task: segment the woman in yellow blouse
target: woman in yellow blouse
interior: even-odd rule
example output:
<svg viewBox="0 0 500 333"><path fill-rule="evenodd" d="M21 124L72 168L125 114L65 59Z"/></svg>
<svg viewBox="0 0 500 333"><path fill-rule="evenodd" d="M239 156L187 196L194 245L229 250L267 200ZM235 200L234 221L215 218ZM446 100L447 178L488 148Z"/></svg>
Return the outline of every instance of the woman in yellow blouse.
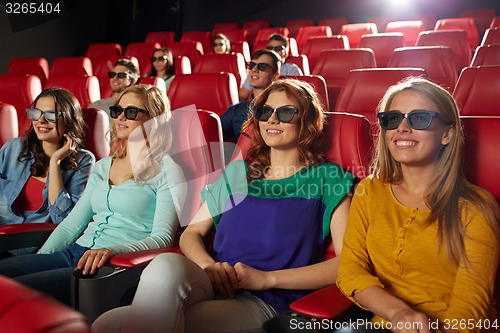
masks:
<svg viewBox="0 0 500 333"><path fill-rule="evenodd" d="M498 205L493 197L483 189L473 185L464 178L461 163L463 144L463 134L456 103L447 91L425 79L413 78L390 88L380 103L377 116L381 127L373 174L362 181L357 188L352 202L339 269L337 284L344 294L356 303L375 314L372 322L394 332L477 332L500 325L495 319L495 310L492 305L492 297L499 255L499 216Z"/></svg>

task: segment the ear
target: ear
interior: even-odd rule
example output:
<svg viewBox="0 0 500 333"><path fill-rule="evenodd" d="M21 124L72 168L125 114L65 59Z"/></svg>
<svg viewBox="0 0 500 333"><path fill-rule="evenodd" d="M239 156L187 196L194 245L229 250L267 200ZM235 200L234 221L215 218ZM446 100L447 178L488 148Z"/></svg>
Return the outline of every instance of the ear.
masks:
<svg viewBox="0 0 500 333"><path fill-rule="evenodd" d="M444 129L441 141L442 146L443 145L448 145L451 141L453 137L453 125L449 125Z"/></svg>

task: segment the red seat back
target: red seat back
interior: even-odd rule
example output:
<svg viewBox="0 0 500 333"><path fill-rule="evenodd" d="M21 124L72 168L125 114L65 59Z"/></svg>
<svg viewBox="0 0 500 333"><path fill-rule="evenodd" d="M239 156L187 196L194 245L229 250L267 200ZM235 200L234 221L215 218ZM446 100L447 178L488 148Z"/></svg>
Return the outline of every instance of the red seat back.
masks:
<svg viewBox="0 0 500 333"><path fill-rule="evenodd" d="M64 76L89 76L93 75L92 63L90 59L86 57L62 57L54 59L50 67L49 78Z"/></svg>
<svg viewBox="0 0 500 333"><path fill-rule="evenodd" d="M31 121L27 120L25 109L30 107L35 98L41 93L42 89L40 80L37 76L31 75L0 75L0 101L11 105L15 107L17 113L18 125L18 134L23 136L31 124Z"/></svg>
<svg viewBox="0 0 500 333"><path fill-rule="evenodd" d="M240 28L238 22L231 22L227 23L215 23L212 32L212 40L215 36L215 35L219 33L223 33L224 35L224 31L231 30L235 30Z"/></svg>
<svg viewBox="0 0 500 333"><path fill-rule="evenodd" d="M4 103L0 102L0 147L8 141L18 136L19 132L18 121L17 113L15 107L9 104Z"/></svg>
<svg viewBox="0 0 500 333"><path fill-rule="evenodd" d="M154 32L149 32L146 37L145 42L148 43L158 43L163 47L168 47L169 44L175 41L175 32L171 31L158 31Z"/></svg>
<svg viewBox="0 0 500 333"><path fill-rule="evenodd" d="M234 42L248 41L248 32L244 29L237 29L233 30L227 30L222 33L230 40L231 44L236 43Z"/></svg>
<svg viewBox="0 0 500 333"><path fill-rule="evenodd" d="M242 54L238 53L231 53L229 54L206 54L202 56L198 59L196 64L193 70L193 73L215 73L226 72L231 73L235 76L238 88L241 84L246 78L247 76L246 66L244 58Z"/></svg>
<svg viewBox="0 0 500 333"><path fill-rule="evenodd" d="M292 37L294 38L298 36L298 33L301 28L305 27L314 26L314 21L311 19L299 19L297 20L291 20L287 21L286 26L286 27L289 31L289 33L288 37Z"/></svg>
<svg viewBox="0 0 500 333"><path fill-rule="evenodd" d="M238 89L234 75L230 73L194 73L190 74L185 74L177 75L172 82L167 93L173 110L194 104L197 109L208 110L214 112L220 116L232 105L238 102Z"/></svg>
<svg viewBox="0 0 500 333"><path fill-rule="evenodd" d="M255 39L257 35L258 30L271 27L269 21L263 20L259 20L261 21L248 21L244 23L242 28L246 30L247 30L248 35L247 36L249 44L251 45Z"/></svg>
<svg viewBox="0 0 500 333"><path fill-rule="evenodd" d="M499 27L500 27L500 16L495 16L491 22L490 27L489 25L489 29L493 29Z"/></svg>
<svg viewBox="0 0 500 333"><path fill-rule="evenodd" d="M355 24L347 24L343 25L341 30L340 35L346 35L349 40L349 44L351 48L357 48L361 39L363 35L370 34L377 34L378 32L377 27L375 23L357 23Z"/></svg>
<svg viewBox="0 0 500 333"><path fill-rule="evenodd" d="M26 75L26 74L38 76L43 86L48 78L49 74L49 67L47 59L38 57L40 58L13 58L9 63L6 74L9 75Z"/></svg>
<svg viewBox="0 0 500 333"><path fill-rule="evenodd" d="M151 58L155 50L162 47L159 43L149 43L143 42L145 43L129 43L126 48L124 54L125 57L136 57L138 60L140 73L143 75L148 74L146 70L148 66L151 62Z"/></svg>
<svg viewBox="0 0 500 333"><path fill-rule="evenodd" d="M471 49L469 46L467 34L464 30L442 30L440 31L429 31L421 32L417 41L417 46L446 46L452 49L456 67L456 72L458 73L465 67L469 66L471 59Z"/></svg>
<svg viewBox="0 0 500 333"><path fill-rule="evenodd" d="M320 101L325 111L328 111L329 107L329 103L328 96L327 87L325 79L321 76L317 75L305 75L301 76L295 75L291 75L287 76L281 76L281 78L286 78L295 79L309 83L313 87L314 91L318 94Z"/></svg>
<svg viewBox="0 0 500 333"><path fill-rule="evenodd" d="M377 67L386 67L392 54L395 49L399 47L403 47L404 43L404 38L402 33L381 33L377 34L363 35L358 48L370 48L374 53L376 61Z"/></svg>
<svg viewBox="0 0 500 333"><path fill-rule="evenodd" d="M158 77L142 77L139 82L141 84L146 84L154 86L166 93L166 86L165 82L162 78Z"/></svg>
<svg viewBox="0 0 500 333"><path fill-rule="evenodd" d="M411 14L407 16L407 19L410 20L422 21L423 22L426 29L427 30L433 30L437 21L437 17L436 13L418 13L416 14Z"/></svg>
<svg viewBox="0 0 500 333"><path fill-rule="evenodd" d="M339 49L337 50L327 50L322 52L316 65L313 71L313 75L321 75L325 80L327 85L329 100L329 105L328 110L334 110L341 89L345 80L352 69L367 68L376 68L376 62L372 49L355 49L343 50Z"/></svg>
<svg viewBox="0 0 500 333"><path fill-rule="evenodd" d="M201 57L204 53L203 49L203 45L199 42L174 42L169 45L169 48L172 52L173 57L176 58L180 56L186 56L190 61L192 68L199 57Z"/></svg>
<svg viewBox="0 0 500 333"><path fill-rule="evenodd" d="M304 76L305 75L310 75L310 71L309 62L307 56L303 54L302 54L298 56L288 56L286 59L286 63L292 63L297 65L301 70Z"/></svg>
<svg viewBox="0 0 500 333"><path fill-rule="evenodd" d="M479 35L476 21L472 18L449 18L445 19L441 19L437 21L434 30L438 31L443 30L462 30L466 31L468 38L469 46L472 50L476 48L479 44Z"/></svg>
<svg viewBox="0 0 500 333"><path fill-rule="evenodd" d="M174 68L175 74L189 74L192 72L192 68L191 63L188 57L184 56L178 56L174 58Z"/></svg>
<svg viewBox="0 0 500 333"><path fill-rule="evenodd" d="M477 24L478 30L480 36L484 34L485 30L489 28L492 21L496 15L496 10L493 8L483 8L485 9L480 9L466 10L461 12L460 15L461 18L474 18Z"/></svg>
<svg viewBox="0 0 500 333"><path fill-rule="evenodd" d="M415 46L420 32L425 31L426 29L424 23L421 21L398 21L394 22L388 22L385 32L389 33L398 32L402 33L404 37L404 42L405 46Z"/></svg>
<svg viewBox="0 0 500 333"><path fill-rule="evenodd" d="M474 67L482 65L500 65L500 44L496 45L490 45L480 46L477 48L473 58L471 62L471 67Z"/></svg>
<svg viewBox="0 0 500 333"><path fill-rule="evenodd" d="M54 87L58 87L66 89L72 93L76 97L80 103L82 109L87 108L89 104L96 101L100 99L99 80L94 76L61 76L59 77L49 78L44 87L44 89Z"/></svg>
<svg viewBox="0 0 500 333"><path fill-rule="evenodd" d="M240 53L243 55L245 62L247 62L251 61L251 55L250 50L249 43L245 41L236 41L238 42L231 43L231 51L235 53Z"/></svg>
<svg viewBox="0 0 500 333"><path fill-rule="evenodd" d="M349 41L346 35L336 35L335 36L325 37L315 37L309 38L303 48L302 53L308 57L311 72L315 70L314 69L322 51L326 50L337 49L349 49Z"/></svg>
<svg viewBox="0 0 500 333"><path fill-rule="evenodd" d="M93 66L95 66L98 60L102 58L115 57L121 57L123 54L122 49L120 44L116 43L94 43L89 45L86 52L85 56L91 60ZM95 67L92 68L95 70Z"/></svg>
<svg viewBox="0 0 500 333"><path fill-rule="evenodd" d="M95 108L87 108L83 110L83 117L86 125L85 136L85 147L92 152L97 160L99 160L110 155L109 136L109 116L105 111Z"/></svg>
<svg viewBox="0 0 500 333"><path fill-rule="evenodd" d="M443 46L426 46L424 47L405 47L396 49L389 61L388 67L413 67L422 68L427 72L429 80L441 86L451 92L454 90L457 79L457 74L452 51L451 48Z"/></svg>
<svg viewBox="0 0 500 333"><path fill-rule="evenodd" d="M199 42L202 44L203 50L202 54L207 54L212 53L212 41L211 32L207 31L188 31L183 33L181 37L180 42Z"/></svg>
<svg viewBox="0 0 500 333"><path fill-rule="evenodd" d="M500 44L500 27L496 27L498 28L493 28L487 29L482 40L481 45L481 46L497 44Z"/></svg>
<svg viewBox="0 0 500 333"><path fill-rule="evenodd" d="M295 38L296 40L299 54L301 54L304 47L309 38L314 37L332 37L332 32L330 26L306 26L301 28L300 28Z"/></svg>
<svg viewBox="0 0 500 333"><path fill-rule="evenodd" d="M425 70L417 68L377 68L375 69L356 69L351 71L347 77L341 90L335 108L335 112L345 112L363 115L369 120L373 127L377 125L376 111L377 106L389 87L396 84L405 78L411 76L420 76L427 77Z"/></svg>
<svg viewBox="0 0 500 333"><path fill-rule="evenodd" d="M365 21L369 23L374 23L377 25L377 29L379 33L383 33L386 29L388 23L393 22L397 20L396 17L392 16L371 16Z"/></svg>
<svg viewBox="0 0 500 333"><path fill-rule="evenodd" d="M262 48L261 45L266 46L271 35L275 33L278 33L286 37L290 36L289 35L289 31L288 28L284 27L276 27L272 28L267 28L261 29L258 31L253 44L251 50L252 53L261 48Z"/></svg>
<svg viewBox="0 0 500 333"><path fill-rule="evenodd" d="M500 115L500 101L499 97L500 81L500 66L481 66L477 67L469 67L464 69L460 75L455 88L453 95L456 100L460 110L460 114L464 116L495 116Z"/></svg>
<svg viewBox="0 0 500 333"><path fill-rule="evenodd" d="M347 18L343 17L334 17L330 18L325 18L321 19L318 25L323 26L329 26L332 30L332 34L336 35L340 34L342 26L346 24L348 24L348 22Z"/></svg>
<svg viewBox="0 0 500 333"><path fill-rule="evenodd" d="M113 56L115 57L108 57L99 59L94 65L94 75L98 78L99 82L99 86L101 98L107 98L111 97L113 93L110 87L110 80L107 73L113 71L115 63L120 59L126 58L129 59L139 68L139 63L137 57L124 57L126 56L119 57Z"/></svg>

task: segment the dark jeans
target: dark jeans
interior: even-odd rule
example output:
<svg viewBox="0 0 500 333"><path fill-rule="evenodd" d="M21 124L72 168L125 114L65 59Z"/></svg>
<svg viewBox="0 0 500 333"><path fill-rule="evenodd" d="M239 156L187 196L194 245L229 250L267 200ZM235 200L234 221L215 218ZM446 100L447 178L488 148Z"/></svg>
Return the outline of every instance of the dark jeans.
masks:
<svg viewBox="0 0 500 333"><path fill-rule="evenodd" d="M79 260L88 248L73 243L69 245L64 249L50 254L32 254L19 256L5 259L0 261L0 274L11 278L27 286L37 290L51 295L63 303L70 305L71 301L71 297L70 293L71 287L71 273L75 268Z"/></svg>

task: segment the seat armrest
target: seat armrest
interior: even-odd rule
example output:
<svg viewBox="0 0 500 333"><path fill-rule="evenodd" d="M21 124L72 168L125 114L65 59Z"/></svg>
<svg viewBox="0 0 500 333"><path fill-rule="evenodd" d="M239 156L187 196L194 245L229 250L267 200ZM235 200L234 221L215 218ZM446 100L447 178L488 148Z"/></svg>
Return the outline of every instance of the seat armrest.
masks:
<svg viewBox="0 0 500 333"><path fill-rule="evenodd" d="M0 226L0 252L3 252L28 247L37 246L41 246L49 236L52 231L57 227L57 224L49 223L27 223L25 224L13 224Z"/></svg>
<svg viewBox="0 0 500 333"><path fill-rule="evenodd" d="M182 254L182 252L179 247L170 247L168 248L162 248L150 250L146 250L134 252L125 253L117 255L111 258L110 264L114 266L125 267L139 267L146 266L153 258L162 253L171 252L175 253Z"/></svg>
<svg viewBox="0 0 500 333"><path fill-rule="evenodd" d="M353 303L342 294L335 284L333 285L314 292L303 297L290 304L290 309L304 315L313 317L331 319L340 314L353 305Z"/></svg>

